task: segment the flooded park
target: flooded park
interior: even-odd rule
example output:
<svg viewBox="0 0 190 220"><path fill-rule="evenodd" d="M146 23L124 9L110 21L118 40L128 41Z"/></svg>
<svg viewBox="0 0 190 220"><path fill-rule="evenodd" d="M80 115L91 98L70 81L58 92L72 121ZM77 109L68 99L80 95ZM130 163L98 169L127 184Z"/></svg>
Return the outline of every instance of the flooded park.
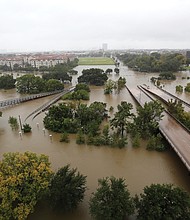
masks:
<svg viewBox="0 0 190 220"><path fill-rule="evenodd" d="M44 129L43 120L45 112L41 113L34 119L31 117L25 120L29 114L50 100L52 96L41 98L30 101L8 108L2 110L3 114L0 120L0 158L6 152L23 152L28 151L48 155L53 169L55 171L59 168L68 164L73 168L77 168L78 171L87 177L87 188L84 201L73 213L67 214L57 214L52 212L43 204L39 204L34 213L29 216L28 220L40 220L44 219L49 220L87 220L91 219L88 209L88 202L92 192L96 191L98 184L98 179L111 176L125 178L127 184L132 196L141 193L144 187L153 183L170 183L181 187L190 192L190 177L186 168L173 150L169 148L166 152L146 151L146 142L142 142L140 148L132 148L129 139L127 147L122 149L103 146L76 145L75 135L69 135L70 143L64 143L60 142L60 135ZM119 94L114 93L110 95L105 95L103 87L91 86L90 99L87 103L91 103L95 101L99 101L107 103L107 110L113 105L114 109L113 115L117 109L117 105L123 101L132 102L135 112L136 104L127 89L123 89ZM125 77L127 86L134 87L145 84L150 87L154 87L150 80L152 76L157 76L157 74L149 73L138 73L128 69L126 66L120 66L120 74L116 76L114 72L108 76L115 81L120 76ZM162 81L164 89L176 95L190 103L190 95L184 92L181 94L176 94L175 89L176 85L180 85L185 86L190 80L181 78L190 76L190 72L181 72L176 74L177 78L175 81ZM22 123L30 123L33 132L20 135L19 130L13 131L8 123L9 116L20 117ZM106 70L108 67L114 69L114 65L106 66L77 66L78 75L73 76L72 85L66 85L71 86L77 84L77 78L81 73L83 69L93 68L100 68ZM18 94L15 89L0 91L0 100L4 100L8 99L21 97L22 95Z"/></svg>

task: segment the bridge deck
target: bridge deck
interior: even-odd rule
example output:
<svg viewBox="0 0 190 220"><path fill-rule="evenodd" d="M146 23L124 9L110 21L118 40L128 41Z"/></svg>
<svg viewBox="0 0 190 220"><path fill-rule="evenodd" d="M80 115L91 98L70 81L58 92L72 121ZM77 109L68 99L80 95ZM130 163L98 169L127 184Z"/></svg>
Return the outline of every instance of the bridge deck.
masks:
<svg viewBox="0 0 190 220"><path fill-rule="evenodd" d="M180 158L190 172L190 135L188 131L182 126L171 116L165 111L163 112L164 116L162 120L161 120L159 124L159 128L161 132L165 137L171 145ZM150 102L151 100L144 92L137 88L128 88L127 86L127 88L139 104L142 106L146 103L144 102Z"/></svg>
<svg viewBox="0 0 190 220"><path fill-rule="evenodd" d="M20 103L36 99L48 96L62 92L64 90L60 90L58 91L51 92L36 94L30 95L20 98L10 99L2 101L0 101L0 109L6 108L14 105L20 104Z"/></svg>
<svg viewBox="0 0 190 220"><path fill-rule="evenodd" d="M143 86L140 87L142 87L147 91L148 91L153 94L157 96L163 100L165 102L169 102L167 101L172 99L174 100L176 99L182 102L184 109L184 110L188 112L189 110L190 112L190 104L183 100L170 93L167 91L156 87L152 88L148 88L148 89Z"/></svg>

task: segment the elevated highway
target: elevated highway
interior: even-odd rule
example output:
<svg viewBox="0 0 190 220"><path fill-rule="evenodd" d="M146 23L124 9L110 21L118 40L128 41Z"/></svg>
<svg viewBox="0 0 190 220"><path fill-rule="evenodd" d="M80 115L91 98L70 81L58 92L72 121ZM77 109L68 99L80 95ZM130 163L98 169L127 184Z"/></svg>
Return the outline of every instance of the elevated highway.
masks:
<svg viewBox="0 0 190 220"><path fill-rule="evenodd" d="M163 112L164 117L163 118L159 123L159 130L170 144L179 157L187 168L190 173L190 134L187 129L186 129L174 118L166 111ZM127 89L136 101L136 102L142 106L144 106L145 102L149 102L153 100L147 93L146 91L139 87L137 88L132 88L126 87Z"/></svg>

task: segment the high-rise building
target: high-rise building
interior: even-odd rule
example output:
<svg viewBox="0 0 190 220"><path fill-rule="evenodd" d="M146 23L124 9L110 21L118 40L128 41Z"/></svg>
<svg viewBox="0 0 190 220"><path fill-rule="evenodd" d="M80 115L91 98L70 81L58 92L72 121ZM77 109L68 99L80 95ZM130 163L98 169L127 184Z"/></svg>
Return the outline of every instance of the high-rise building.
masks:
<svg viewBox="0 0 190 220"><path fill-rule="evenodd" d="M108 44L107 43L103 43L102 46L102 50L105 51L108 49Z"/></svg>

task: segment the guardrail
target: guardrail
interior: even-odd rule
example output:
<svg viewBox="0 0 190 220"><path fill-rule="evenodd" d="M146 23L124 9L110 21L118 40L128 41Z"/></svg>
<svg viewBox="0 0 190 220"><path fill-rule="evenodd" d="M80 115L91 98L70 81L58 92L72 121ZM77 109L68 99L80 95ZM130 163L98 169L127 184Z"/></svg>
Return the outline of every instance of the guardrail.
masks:
<svg viewBox="0 0 190 220"><path fill-rule="evenodd" d="M13 99L3 100L5 101L0 101L0 108L10 107L14 105L20 104L20 103L36 99L48 96L62 92L64 90L56 90L58 91L43 93L37 94L24 97L20 98Z"/></svg>

